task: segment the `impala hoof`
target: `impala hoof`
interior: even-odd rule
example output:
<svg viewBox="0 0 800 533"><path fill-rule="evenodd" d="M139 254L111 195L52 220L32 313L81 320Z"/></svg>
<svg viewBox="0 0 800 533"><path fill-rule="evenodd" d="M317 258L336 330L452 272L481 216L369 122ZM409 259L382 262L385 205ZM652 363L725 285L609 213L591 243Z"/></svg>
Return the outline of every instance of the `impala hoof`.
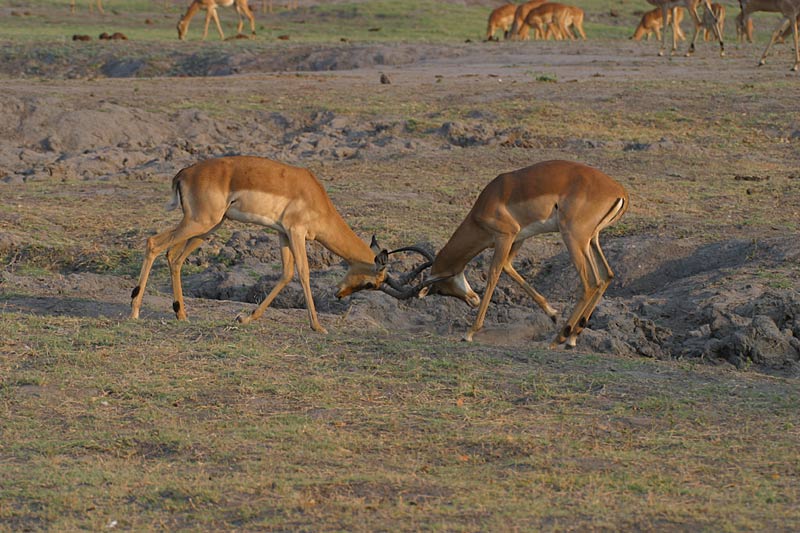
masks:
<svg viewBox="0 0 800 533"><path fill-rule="evenodd" d="M235 320L237 323L245 325L250 323L252 319L248 316L240 315L238 315Z"/></svg>

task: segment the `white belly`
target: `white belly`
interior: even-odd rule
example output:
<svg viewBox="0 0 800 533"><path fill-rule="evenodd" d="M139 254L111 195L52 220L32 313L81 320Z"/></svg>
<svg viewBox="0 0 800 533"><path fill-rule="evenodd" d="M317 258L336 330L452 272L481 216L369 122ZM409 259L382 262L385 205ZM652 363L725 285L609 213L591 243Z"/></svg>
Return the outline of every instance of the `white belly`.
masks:
<svg viewBox="0 0 800 533"><path fill-rule="evenodd" d="M241 191L234 194L230 199L230 205L225 215L227 218L241 222L256 224L269 227L286 234L282 219L291 200L284 197L261 192L247 191Z"/></svg>
<svg viewBox="0 0 800 533"><path fill-rule="evenodd" d="M536 221L522 228L515 239L515 242L521 241L538 234L557 232L559 231L558 222L558 211L554 209L552 215L548 219L540 221Z"/></svg>

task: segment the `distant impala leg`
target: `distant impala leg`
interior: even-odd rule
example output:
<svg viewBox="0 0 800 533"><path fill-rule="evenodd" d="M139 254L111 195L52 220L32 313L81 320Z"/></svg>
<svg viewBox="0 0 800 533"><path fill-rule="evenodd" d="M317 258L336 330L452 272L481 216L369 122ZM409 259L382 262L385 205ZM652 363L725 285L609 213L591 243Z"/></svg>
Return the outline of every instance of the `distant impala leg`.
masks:
<svg viewBox="0 0 800 533"><path fill-rule="evenodd" d="M792 25L796 56L796 62L791 70L797 71L800 60L800 52L797 48L798 42L798 32L796 19L794 22L789 18L785 18L781 23L776 30L772 33L770 41L765 49L759 62L759 66L766 64L766 58L772 46L780 35L787 30L790 24Z"/></svg>

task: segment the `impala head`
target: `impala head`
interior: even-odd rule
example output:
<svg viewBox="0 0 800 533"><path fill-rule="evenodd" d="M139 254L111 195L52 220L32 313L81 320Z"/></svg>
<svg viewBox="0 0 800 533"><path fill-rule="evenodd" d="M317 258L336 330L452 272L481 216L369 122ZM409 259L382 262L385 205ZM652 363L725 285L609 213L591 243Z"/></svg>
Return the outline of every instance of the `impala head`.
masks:
<svg viewBox="0 0 800 533"><path fill-rule="evenodd" d="M429 294L438 294L457 298L465 302L472 307L477 307L481 300L477 293L474 292L467 281L463 271L453 276L436 276L432 275L423 282L423 287L419 292L418 296L421 298Z"/></svg>
<svg viewBox="0 0 800 533"><path fill-rule="evenodd" d="M188 28L188 21L183 18L178 21L177 25L177 29L179 40L185 40L186 35Z"/></svg>
<svg viewBox="0 0 800 533"><path fill-rule="evenodd" d="M341 299L349 295L362 290L374 290L380 288L386 279L387 275L386 271L389 253L386 249L381 249L373 235L371 250L375 253L374 264L356 263L351 264L343 280L337 286L336 297Z"/></svg>

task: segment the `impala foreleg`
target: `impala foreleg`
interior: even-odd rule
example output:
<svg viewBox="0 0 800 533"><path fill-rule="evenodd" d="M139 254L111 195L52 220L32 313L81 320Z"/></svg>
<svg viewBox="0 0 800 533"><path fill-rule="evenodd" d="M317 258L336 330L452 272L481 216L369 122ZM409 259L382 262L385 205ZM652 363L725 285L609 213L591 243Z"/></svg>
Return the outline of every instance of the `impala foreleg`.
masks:
<svg viewBox="0 0 800 533"><path fill-rule="evenodd" d="M503 271L513 279L536 303L550 318L555 324L557 317L558 312L550 305L547 299L526 282L522 276L514 269L512 262L518 251L521 247L522 241L518 241L512 247L507 261L503 267Z"/></svg>
<svg viewBox="0 0 800 533"><path fill-rule="evenodd" d="M770 40L767 45L759 61L759 66L766 64L766 58L772 46L780 35L787 29L792 22L790 18L786 17L780 24L776 30L772 34Z"/></svg>
<svg viewBox="0 0 800 533"><path fill-rule="evenodd" d="M477 316L472 326L467 332L464 338L465 341L471 342L475 333L482 329L489 304L501 273L507 261L514 239L512 235L502 235L496 239L494 255L487 276L487 280L485 290L480 302Z"/></svg>
<svg viewBox="0 0 800 533"><path fill-rule="evenodd" d="M271 291L253 312L248 316L237 316L237 322L244 324L248 324L262 316L265 311L285 286L289 284L294 274L295 263L293 254L290 248L288 237L280 233L280 249L282 264L282 273L281 277Z"/></svg>
<svg viewBox="0 0 800 533"><path fill-rule="evenodd" d="M304 228L294 228L290 233L288 237L290 248L294 256L298 276L302 286L306 302L308 314L312 329L321 333L327 333L326 329L321 325L318 319L312 294L310 283L308 257L307 259L305 236L306 232Z"/></svg>
<svg viewBox="0 0 800 533"><path fill-rule="evenodd" d="M660 56L664 56L667 44L666 43L667 36L666 21L669 20L668 17L669 9L666 4L662 4L662 20L666 22L664 22L664 30L662 36L661 43L658 55ZM673 18L673 33L674 31L674 20ZM675 48L675 45L673 45L673 53Z"/></svg>

